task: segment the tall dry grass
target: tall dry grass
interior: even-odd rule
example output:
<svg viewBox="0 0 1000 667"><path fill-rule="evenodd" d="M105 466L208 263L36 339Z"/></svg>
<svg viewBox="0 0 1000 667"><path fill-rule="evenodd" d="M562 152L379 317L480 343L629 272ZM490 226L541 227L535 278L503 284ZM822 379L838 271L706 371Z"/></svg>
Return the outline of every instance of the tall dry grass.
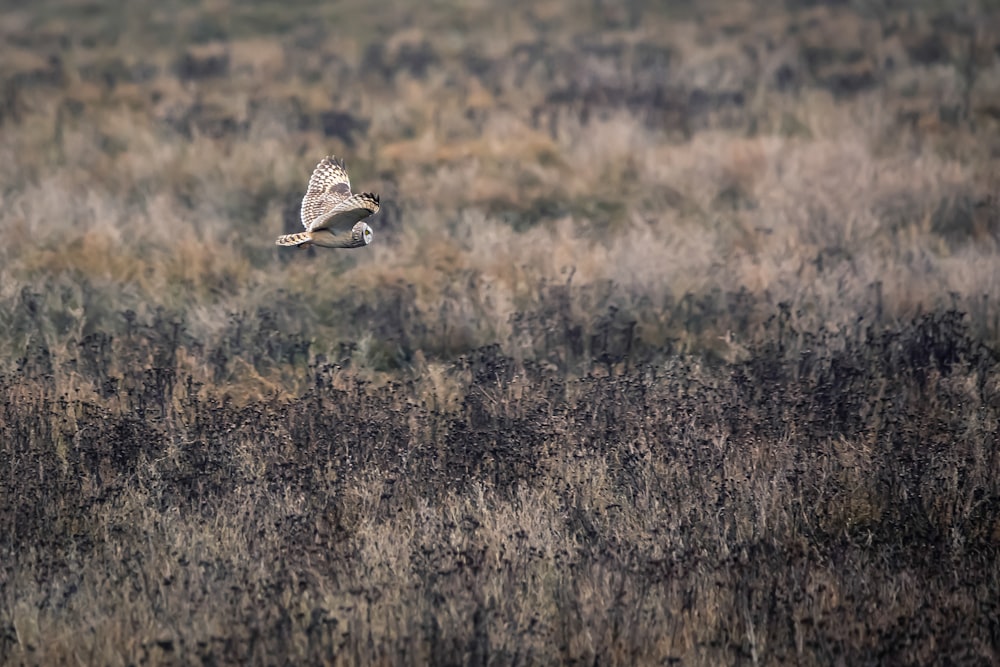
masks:
<svg viewBox="0 0 1000 667"><path fill-rule="evenodd" d="M997 468L998 212L995 12L984 6L959 11L925 3L908 11L722 3L713 6L542 2L504 13L483 3L437 3L418 13L391 2L375 13L358 4L182 3L106 8L49 0L10 10L0 28L0 365L3 490L0 500L0 662L9 663L618 663L992 662L996 657ZM311 167L327 152L346 157L355 188L382 193L373 246L345 253L277 249L272 239L299 226L298 207Z"/></svg>

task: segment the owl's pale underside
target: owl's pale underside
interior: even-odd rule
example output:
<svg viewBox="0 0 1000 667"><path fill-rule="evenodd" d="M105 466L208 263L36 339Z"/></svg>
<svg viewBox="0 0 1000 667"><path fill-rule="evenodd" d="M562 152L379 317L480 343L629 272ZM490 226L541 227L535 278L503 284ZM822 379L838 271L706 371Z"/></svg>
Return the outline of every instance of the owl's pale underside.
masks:
<svg viewBox="0 0 1000 667"><path fill-rule="evenodd" d="M301 205L301 219L306 231L280 236L276 241L277 245L306 247L310 245L334 248L357 248L370 244L373 237L372 228L362 220L380 209L379 196L373 193L352 194L348 175L342 161L328 155L320 161L313 172Z"/></svg>

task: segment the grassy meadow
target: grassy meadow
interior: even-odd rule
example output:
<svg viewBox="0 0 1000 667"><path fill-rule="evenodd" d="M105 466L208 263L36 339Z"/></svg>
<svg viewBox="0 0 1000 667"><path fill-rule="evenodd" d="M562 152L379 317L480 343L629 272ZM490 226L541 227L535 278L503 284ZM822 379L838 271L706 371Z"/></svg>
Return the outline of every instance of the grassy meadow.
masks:
<svg viewBox="0 0 1000 667"><path fill-rule="evenodd" d="M996 2L729 2L435 0L429 3L199 0L6 2L0 12L0 584L0 664L866 665L997 664L1000 653L1000 12ZM355 190L381 193L372 246L354 251L277 248L274 238L300 228L299 205L313 166L327 153L345 158Z"/></svg>

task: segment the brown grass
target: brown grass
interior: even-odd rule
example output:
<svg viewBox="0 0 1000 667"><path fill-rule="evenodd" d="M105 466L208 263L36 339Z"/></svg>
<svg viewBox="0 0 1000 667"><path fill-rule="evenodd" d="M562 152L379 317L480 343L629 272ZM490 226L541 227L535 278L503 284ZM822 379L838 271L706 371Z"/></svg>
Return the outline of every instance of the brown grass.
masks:
<svg viewBox="0 0 1000 667"><path fill-rule="evenodd" d="M0 664L338 663L527 664L991 663L997 661L1000 380L997 31L993 9L806 7L739 2L660 7L655 3L526 3L513 12L482 3L388 4L376 13L359 3L162 3L155 9L45 0L5 13L0 37L0 457ZM343 253L278 249L272 239L298 226L298 207L311 167L328 152L346 158L355 188L382 193L373 246Z"/></svg>

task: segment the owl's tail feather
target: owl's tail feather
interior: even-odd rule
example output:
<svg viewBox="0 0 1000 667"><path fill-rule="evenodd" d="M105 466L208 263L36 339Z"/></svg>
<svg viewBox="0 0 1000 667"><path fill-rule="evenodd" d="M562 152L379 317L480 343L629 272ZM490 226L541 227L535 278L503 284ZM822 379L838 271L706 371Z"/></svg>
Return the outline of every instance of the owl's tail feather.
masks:
<svg viewBox="0 0 1000 667"><path fill-rule="evenodd" d="M275 244L282 246L299 246L308 243L312 240L310 232L301 232L279 236Z"/></svg>

